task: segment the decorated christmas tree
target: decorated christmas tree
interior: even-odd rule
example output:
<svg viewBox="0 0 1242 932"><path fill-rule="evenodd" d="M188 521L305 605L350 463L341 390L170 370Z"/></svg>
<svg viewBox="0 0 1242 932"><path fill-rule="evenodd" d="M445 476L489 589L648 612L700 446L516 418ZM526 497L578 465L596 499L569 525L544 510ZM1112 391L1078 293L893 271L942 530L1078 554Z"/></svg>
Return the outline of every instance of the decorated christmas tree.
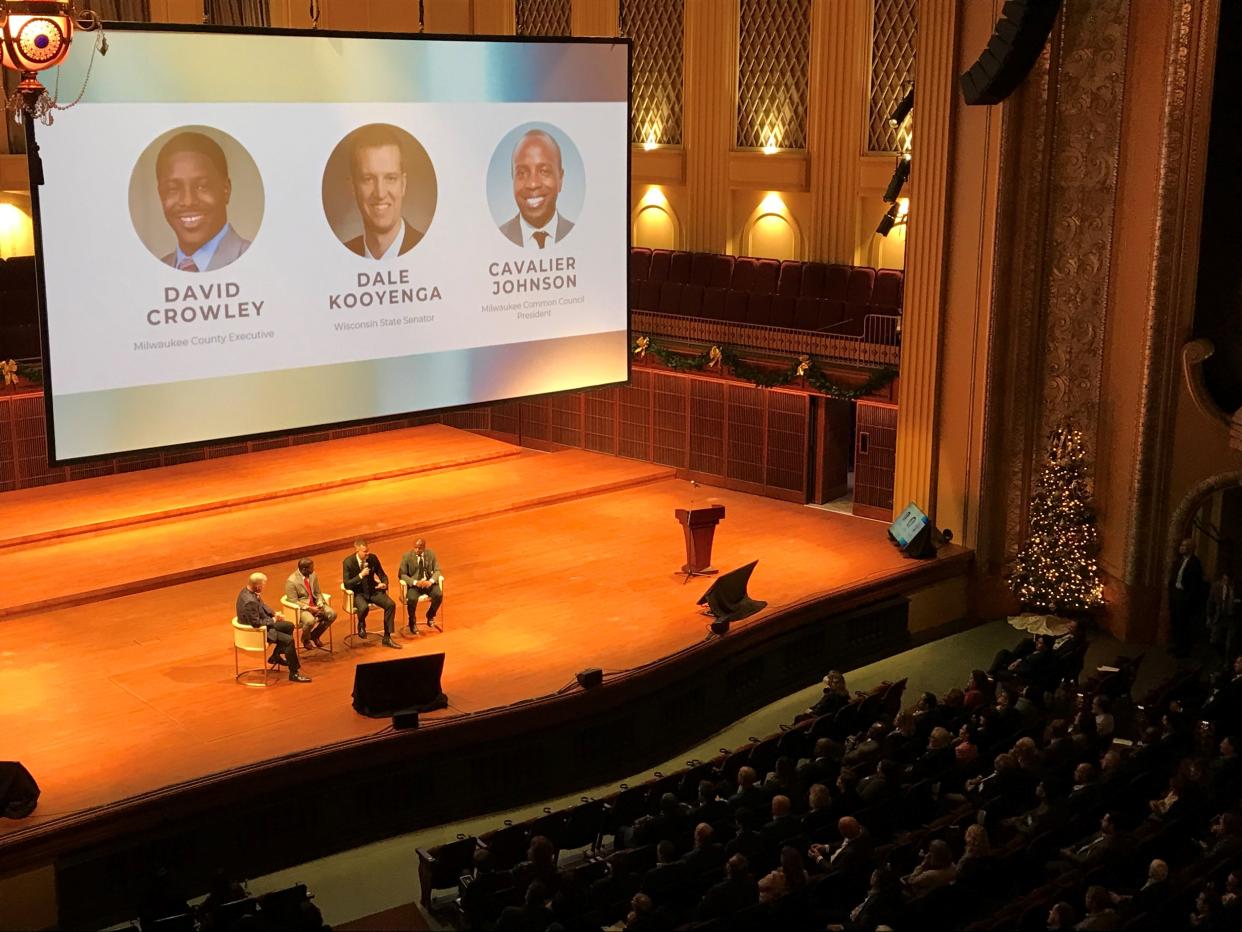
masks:
<svg viewBox="0 0 1242 932"><path fill-rule="evenodd" d="M1080 433L1066 425L1055 429L1050 439L1048 455L1030 504L1028 537L1018 554L1010 581L1011 588L1026 610L1055 614L1088 610L1102 603L1102 591L1096 560L1098 541L1095 515L1091 505L1084 450Z"/></svg>

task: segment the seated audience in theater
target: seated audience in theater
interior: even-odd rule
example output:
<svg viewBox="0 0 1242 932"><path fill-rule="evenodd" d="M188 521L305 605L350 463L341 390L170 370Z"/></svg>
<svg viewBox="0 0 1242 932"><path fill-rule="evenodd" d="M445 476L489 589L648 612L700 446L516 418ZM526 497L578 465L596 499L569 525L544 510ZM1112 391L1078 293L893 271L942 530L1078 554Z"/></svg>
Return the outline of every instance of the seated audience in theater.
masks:
<svg viewBox="0 0 1242 932"><path fill-rule="evenodd" d="M729 799L729 806L735 810L740 807L745 807L755 811L760 811L767 808L767 796L759 785L757 772L751 767L744 766L739 769L736 780L736 790Z"/></svg>
<svg viewBox="0 0 1242 932"><path fill-rule="evenodd" d="M952 883L956 877L956 867L950 847L943 839L934 839L929 844L927 850L918 866L909 874L901 879L909 897L916 897Z"/></svg>
<svg viewBox="0 0 1242 932"><path fill-rule="evenodd" d="M837 829L843 841L834 849L824 844L812 844L809 850L809 856L813 865L821 872L839 871L849 875L857 875L869 869L874 845L870 833L854 817L846 816L839 819Z"/></svg>
<svg viewBox="0 0 1242 932"><path fill-rule="evenodd" d="M629 830L622 832L626 845L654 844L666 839L688 839L690 830L689 807L679 801L675 793L667 792L661 795L658 814L641 816ZM683 840L679 843L683 846L687 843Z"/></svg>
<svg viewBox="0 0 1242 932"><path fill-rule="evenodd" d="M871 770L881 755L885 738L889 730L884 722L878 721L871 724L864 735L850 737L845 744L845 752L841 761L843 766L865 771Z"/></svg>
<svg viewBox="0 0 1242 932"><path fill-rule="evenodd" d="M834 714L851 701L851 695L848 689L843 674L838 671L832 670L823 679L824 688L822 697L810 708L804 714L816 717Z"/></svg>
<svg viewBox="0 0 1242 932"><path fill-rule="evenodd" d="M740 911L758 902L758 890L756 882L751 874L746 857L740 854L733 854L725 864L725 879L709 888L699 903L695 913L695 919L701 921L725 917Z"/></svg>
<svg viewBox="0 0 1242 932"><path fill-rule="evenodd" d="M508 906L503 909L496 923L496 932L543 932L554 919L553 913L548 906L548 890L539 880L529 884L526 890L522 906Z"/></svg>
<svg viewBox="0 0 1242 932"><path fill-rule="evenodd" d="M652 898L644 893L640 892L631 897L629 909L624 922L624 927L627 932L659 932L670 928L670 923L657 907Z"/></svg>
<svg viewBox="0 0 1242 932"><path fill-rule="evenodd" d="M1012 649L1003 649L996 654L987 672L995 677L1000 671L1016 672L1019 663L1037 650L1039 640L1045 635L1031 634ZM1049 645L1058 661L1063 660L1082 647L1085 643L1080 622L1073 618L1068 623L1066 630L1061 635L1049 636Z"/></svg>
<svg viewBox="0 0 1242 932"><path fill-rule="evenodd" d="M680 858L691 874L697 876L709 873L718 869L723 865L725 859L724 848L714 840L715 833L712 825L702 822L695 826L692 849Z"/></svg>
<svg viewBox="0 0 1242 932"><path fill-rule="evenodd" d="M787 891L783 874L779 871L773 871L763 876L757 884L759 904L771 904L786 895Z"/></svg>
<svg viewBox="0 0 1242 932"><path fill-rule="evenodd" d="M292 623L277 618L271 609L264 603L261 595L267 580L265 573L251 573L247 584L238 595L236 602L236 615L239 623L257 627L266 627L267 642L273 644L272 654L268 658L268 664L279 663L288 666L290 682L309 683L311 679L299 673L300 664L294 640Z"/></svg>
<svg viewBox="0 0 1242 932"><path fill-rule="evenodd" d="M677 846L673 841L666 839L659 842L656 847L656 864L645 873L641 881L640 890L652 898L655 903L662 905L670 894L692 877L687 864L678 858Z"/></svg>
<svg viewBox="0 0 1242 932"><path fill-rule="evenodd" d="M1111 738L1115 730L1115 720L1111 710L1111 701L1103 695L1096 695L1092 701L1092 713L1094 717L1096 734L1103 739Z"/></svg>
<svg viewBox="0 0 1242 932"><path fill-rule="evenodd" d="M556 890L559 879L557 868L557 849L553 842L545 836L537 835L530 840L527 852L527 860L512 867L513 883L520 888L537 882L546 895Z"/></svg>
<svg viewBox="0 0 1242 932"><path fill-rule="evenodd" d="M783 795L776 795L772 800L770 808L771 818L760 831L760 840L765 847L772 848L801 833L802 825L800 818L793 814L791 800Z"/></svg>
<svg viewBox="0 0 1242 932"><path fill-rule="evenodd" d="M1074 928L1080 932L1106 932L1120 928L1120 917L1114 906L1108 890L1099 884L1088 887L1085 897L1085 917Z"/></svg>
<svg viewBox="0 0 1242 932"><path fill-rule="evenodd" d="M1073 930L1077 923L1077 915L1072 905L1065 901L1058 901L1050 909L1046 922L1046 927L1049 932L1061 932L1061 930Z"/></svg>
<svg viewBox="0 0 1242 932"><path fill-rule="evenodd" d="M781 848L779 869L783 875L787 892L794 892L806 888L809 882L809 875L802 855L796 848L787 845Z"/></svg>
<svg viewBox="0 0 1242 932"><path fill-rule="evenodd" d="M1074 844L1060 848L1059 859L1048 863L1048 870L1053 873L1062 873L1077 869L1087 869L1097 866L1124 849L1124 840L1119 836L1114 813L1105 813L1101 818L1098 831L1092 835Z"/></svg>
<svg viewBox="0 0 1242 932"><path fill-rule="evenodd" d="M304 646L312 645L323 649L321 639L336 619L336 613L329 604L322 591L313 560L309 558L301 558L285 584L285 599L299 606L299 622L302 632L302 642Z"/></svg>
<svg viewBox="0 0 1242 932"><path fill-rule="evenodd" d="M1195 900L1193 912L1188 916L1189 926L1198 930L1215 930L1224 928L1218 921L1221 904L1220 897L1213 884L1208 883L1201 890Z"/></svg>
<svg viewBox="0 0 1242 932"><path fill-rule="evenodd" d="M817 836L834 824L836 817L833 810L833 802L830 790L826 785L817 783L811 786L808 792L809 809L802 817L802 832L805 837L812 837Z"/></svg>
<svg viewBox="0 0 1242 932"><path fill-rule="evenodd" d="M1242 853L1242 818L1236 812L1225 812L1215 817L1210 824L1211 841L1200 842L1206 853L1206 857L1211 860L1234 858Z"/></svg>
<svg viewBox="0 0 1242 932"><path fill-rule="evenodd" d="M462 912L471 925L477 927L496 918L492 908L494 894L510 884L510 878L497 872L495 858L491 851L484 848L477 848L472 857L473 869L470 875L470 882L462 886L460 901Z"/></svg>
<svg viewBox="0 0 1242 932"><path fill-rule="evenodd" d="M726 845L726 855L730 857L739 853L750 863L758 864L763 854L763 845L760 838L759 829L762 823L761 818L752 810L746 807L739 807L734 814L734 836Z"/></svg>
<svg viewBox="0 0 1242 932"><path fill-rule="evenodd" d="M798 767L799 781L807 785L818 783L828 786L836 783L840 770L839 749L830 738L820 738L816 742L811 757L801 762Z"/></svg>
<svg viewBox="0 0 1242 932"><path fill-rule="evenodd" d="M906 912L906 905L898 875L889 868L881 867L872 871L866 896L851 910L845 923L833 923L828 926L829 932L872 932L881 927L899 928Z"/></svg>
<svg viewBox="0 0 1242 932"><path fill-rule="evenodd" d="M1111 893L1114 904L1123 906L1125 913L1129 915L1154 912L1164 904L1171 893L1169 881L1169 868L1166 861L1159 859L1154 859L1149 863L1144 884L1134 894L1120 894L1115 891Z"/></svg>
<svg viewBox="0 0 1242 932"><path fill-rule="evenodd" d="M774 770L768 773L762 787L765 794L773 795L780 794L787 796L792 800L802 798L799 792L800 782L797 772L796 761L791 757L782 755L775 761Z"/></svg>
<svg viewBox="0 0 1242 932"><path fill-rule="evenodd" d="M885 736L882 752L882 756L903 765L908 765L917 757L921 749L916 737L916 720L913 712L902 712L896 718L893 729Z"/></svg>
<svg viewBox="0 0 1242 932"><path fill-rule="evenodd" d="M945 728L937 726L933 728L928 738L926 751L911 766L910 777L912 782L936 777L951 768L955 760L952 734Z"/></svg>
<svg viewBox="0 0 1242 932"><path fill-rule="evenodd" d="M964 836L964 848L962 856L957 860L955 882L960 885L982 885L987 881L993 870L995 860L986 828L978 823L967 826Z"/></svg>
<svg viewBox="0 0 1242 932"><path fill-rule="evenodd" d="M976 668L971 673L964 690L964 703L967 710L973 710L990 703L994 696L995 687L985 671Z"/></svg>
<svg viewBox="0 0 1242 932"><path fill-rule="evenodd" d="M699 782L696 802L688 814L688 822L693 824L706 823L714 827L723 827L732 823L732 814L727 800L723 798L722 789L728 793L728 784L719 784L711 780L704 779Z"/></svg>
<svg viewBox="0 0 1242 932"><path fill-rule="evenodd" d="M874 805L894 796L900 791L901 767L896 762L888 760L880 760L874 773L862 778L855 787L855 792L860 802L866 806Z"/></svg>

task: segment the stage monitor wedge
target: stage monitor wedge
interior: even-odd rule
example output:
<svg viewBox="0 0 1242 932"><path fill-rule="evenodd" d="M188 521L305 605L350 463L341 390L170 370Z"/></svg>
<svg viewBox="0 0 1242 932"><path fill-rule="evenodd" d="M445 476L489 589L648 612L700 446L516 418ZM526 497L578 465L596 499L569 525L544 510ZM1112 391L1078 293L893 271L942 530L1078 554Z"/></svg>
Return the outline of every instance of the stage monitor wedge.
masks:
<svg viewBox="0 0 1242 932"><path fill-rule="evenodd" d="M747 591L749 580L758 562L757 560L719 576L700 598L697 605L705 605L716 621L725 625L745 618L765 608L768 603L750 598Z"/></svg>
<svg viewBox="0 0 1242 932"><path fill-rule="evenodd" d="M1030 72L1046 44L1061 5L1061 0L1007 0L988 44L974 65L960 76L960 84L965 102L969 105L993 105L1001 102L1013 93Z"/></svg>
<svg viewBox="0 0 1242 932"><path fill-rule="evenodd" d="M441 680L445 657L444 652L393 660L361 663L356 666L353 694L353 708L360 714L374 718L392 717L404 713L433 711L447 707L447 698L441 688Z"/></svg>
<svg viewBox="0 0 1242 932"><path fill-rule="evenodd" d="M45 184L34 190L50 458L57 463L354 423L625 382L630 368L628 300L630 40L621 38L387 36L117 23L108 25L109 55L94 56L91 41L75 42L57 76L61 89L85 87L81 102L36 133Z"/></svg>

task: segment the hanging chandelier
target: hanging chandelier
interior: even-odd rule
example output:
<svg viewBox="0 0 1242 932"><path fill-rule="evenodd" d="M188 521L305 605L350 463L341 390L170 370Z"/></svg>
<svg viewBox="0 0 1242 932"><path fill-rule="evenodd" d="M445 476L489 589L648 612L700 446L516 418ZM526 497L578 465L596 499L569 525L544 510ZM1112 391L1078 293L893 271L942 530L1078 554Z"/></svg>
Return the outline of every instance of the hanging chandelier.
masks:
<svg viewBox="0 0 1242 932"><path fill-rule="evenodd" d="M72 0L0 0L0 65L21 75L17 89L6 101L6 107L18 122L28 119L38 119L50 124L53 110L68 108L81 99L81 92L76 100L67 105L60 104L40 81L38 73L61 64L67 56L75 30L92 31L101 29L100 17L91 9L78 10ZM102 54L106 53L106 42L101 31L95 47Z"/></svg>

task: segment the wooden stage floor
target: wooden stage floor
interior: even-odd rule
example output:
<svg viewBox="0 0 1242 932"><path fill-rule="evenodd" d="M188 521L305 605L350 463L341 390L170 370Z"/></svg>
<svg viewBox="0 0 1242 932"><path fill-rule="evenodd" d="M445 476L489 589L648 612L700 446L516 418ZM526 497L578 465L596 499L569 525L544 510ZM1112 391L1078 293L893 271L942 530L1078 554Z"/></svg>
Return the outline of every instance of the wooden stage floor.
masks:
<svg viewBox="0 0 1242 932"><path fill-rule="evenodd" d="M364 470L341 467L378 440L369 436L303 448L292 473L288 457L231 458L198 465L178 492L164 486L169 469L0 496L0 523L10 537L0 548L0 756L25 762L44 790L38 808L28 820L0 823L0 838L123 799L216 773L379 732L388 723L358 716L349 705L355 663L444 651L448 718L555 693L588 665L616 671L639 667L703 640L707 628L694 603L708 583L674 575L684 556L674 508L720 502L728 511L716 534L714 564L725 570L758 558L750 592L770 605L743 625L759 625L783 609L913 575L919 567L889 546L881 523L720 489L692 488L665 467L578 451L537 453L436 425L385 435L385 452L366 468L387 475L401 461L403 475L368 482ZM315 682L248 689L234 682L230 624L235 596L253 569L270 576L266 602L276 607L295 556L310 555L338 604L341 561L357 531L366 532L395 584L399 557L421 532L438 555L446 576L445 631L405 641L401 654L375 646L350 651L341 644L349 619L338 619L335 657L312 655L302 666ZM316 490L216 508L246 488L279 492L282 470L289 486ZM311 465L319 458L325 474L348 482L344 488L320 488ZM172 519L187 503L200 510Z"/></svg>

